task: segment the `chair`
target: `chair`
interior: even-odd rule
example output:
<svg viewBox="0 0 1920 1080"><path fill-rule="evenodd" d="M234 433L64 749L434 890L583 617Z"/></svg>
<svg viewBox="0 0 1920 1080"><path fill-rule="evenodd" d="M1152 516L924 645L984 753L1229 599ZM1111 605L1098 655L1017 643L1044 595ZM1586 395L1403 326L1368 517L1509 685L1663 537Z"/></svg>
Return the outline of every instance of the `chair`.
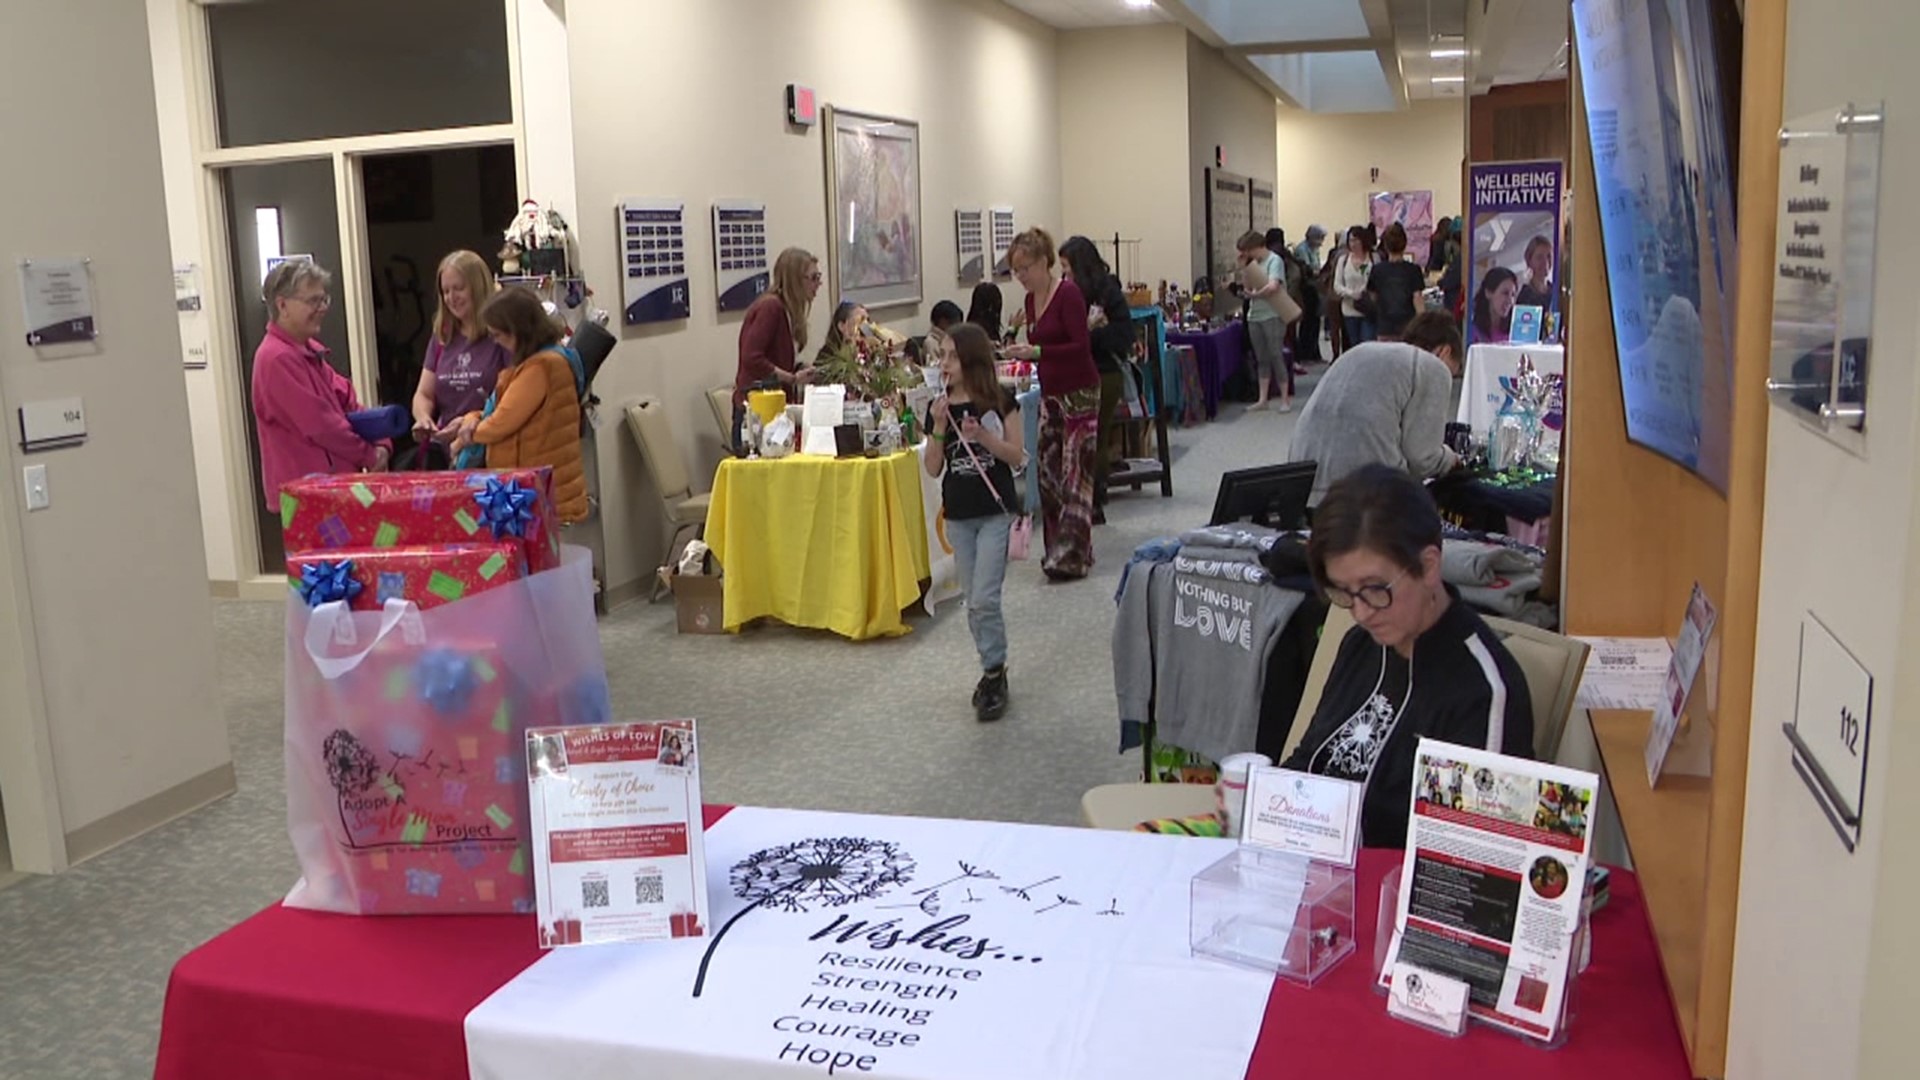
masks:
<svg viewBox="0 0 1920 1080"><path fill-rule="evenodd" d="M1115 783L1092 788L1083 795L1081 807L1083 821L1091 828L1125 831L1144 821L1166 818L1184 818L1210 814L1216 810L1213 785L1188 783Z"/></svg>
<svg viewBox="0 0 1920 1080"><path fill-rule="evenodd" d="M1531 698L1534 721L1534 751L1537 759L1544 762L1555 762L1566 725L1574 709L1578 689L1591 647L1578 640L1528 625L1490 616L1486 623L1497 633L1524 673Z"/></svg>
<svg viewBox="0 0 1920 1080"><path fill-rule="evenodd" d="M693 529L697 537L706 522L711 494L693 494L688 474L663 406L657 399L647 395L625 407L628 425L661 499L666 543L664 554L667 564L671 566L676 547L682 534ZM656 603L662 587L662 576L657 574L648 601Z"/></svg>
<svg viewBox="0 0 1920 1080"><path fill-rule="evenodd" d="M706 395L718 428L722 447L729 454L738 454L738 448L734 443L732 398L734 390L733 384L729 383L709 389Z"/></svg>
<svg viewBox="0 0 1920 1080"><path fill-rule="evenodd" d="M1340 643L1355 624L1351 610L1330 604L1303 693L1281 756L1282 761L1289 758L1302 740L1323 695Z"/></svg>

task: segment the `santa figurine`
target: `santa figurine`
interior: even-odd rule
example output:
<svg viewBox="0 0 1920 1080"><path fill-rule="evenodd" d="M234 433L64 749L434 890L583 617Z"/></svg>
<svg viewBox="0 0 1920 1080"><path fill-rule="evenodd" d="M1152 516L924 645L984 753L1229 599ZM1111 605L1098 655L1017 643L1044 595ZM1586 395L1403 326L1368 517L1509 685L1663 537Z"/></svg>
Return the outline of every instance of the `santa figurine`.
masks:
<svg viewBox="0 0 1920 1080"><path fill-rule="evenodd" d="M524 200L519 211L504 232L505 243L500 252L503 273L516 274L522 271L522 258L526 256L531 272L550 272L554 268L541 266L540 252L558 252L564 248L566 225L557 212L543 208L535 199Z"/></svg>

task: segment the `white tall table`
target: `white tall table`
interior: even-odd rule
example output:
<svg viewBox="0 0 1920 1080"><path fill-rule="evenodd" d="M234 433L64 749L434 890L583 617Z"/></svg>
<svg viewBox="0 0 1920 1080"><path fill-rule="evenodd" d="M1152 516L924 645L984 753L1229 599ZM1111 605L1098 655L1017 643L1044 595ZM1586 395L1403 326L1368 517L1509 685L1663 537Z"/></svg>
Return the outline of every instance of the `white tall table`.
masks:
<svg viewBox="0 0 1920 1080"><path fill-rule="evenodd" d="M1512 378L1517 374L1522 356L1529 358L1536 369L1544 375L1564 376L1564 347L1550 344L1527 345L1475 344L1468 349L1463 376L1463 386L1456 418L1457 422L1469 425L1477 437L1486 439L1507 396L1500 383L1502 377ZM1558 452L1560 432L1548 430L1543 432L1543 444Z"/></svg>

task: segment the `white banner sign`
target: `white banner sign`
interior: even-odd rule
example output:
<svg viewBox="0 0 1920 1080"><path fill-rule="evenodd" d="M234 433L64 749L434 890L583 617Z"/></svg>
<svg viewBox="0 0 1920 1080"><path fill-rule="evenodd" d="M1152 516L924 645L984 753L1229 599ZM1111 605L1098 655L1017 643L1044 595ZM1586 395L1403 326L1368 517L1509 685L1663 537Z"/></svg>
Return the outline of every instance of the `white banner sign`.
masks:
<svg viewBox="0 0 1920 1080"><path fill-rule="evenodd" d="M466 1032L471 1073L478 1079L659 1076L685 1080L745 1080L813 1074L865 1078L1243 1078L1263 1019L1273 977L1191 957L1188 880L1232 849L1229 842L1080 829L743 808L729 813L705 835L714 930L711 937L555 951L468 1014Z"/></svg>

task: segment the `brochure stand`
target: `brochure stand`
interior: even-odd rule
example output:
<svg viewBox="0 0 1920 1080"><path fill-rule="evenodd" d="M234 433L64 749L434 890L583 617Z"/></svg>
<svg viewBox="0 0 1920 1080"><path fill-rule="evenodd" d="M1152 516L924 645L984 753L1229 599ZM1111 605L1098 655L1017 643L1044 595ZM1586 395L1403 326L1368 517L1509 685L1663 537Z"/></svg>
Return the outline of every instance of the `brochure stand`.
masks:
<svg viewBox="0 0 1920 1080"><path fill-rule="evenodd" d="M1577 1012L1579 975L1586 965L1577 960L1586 954L1590 925L1588 919L1591 909L1591 902L1584 904L1571 955L1575 959L1566 977L1566 989L1562 1001L1562 1012L1554 1039L1544 1040L1499 1027L1494 1029L1545 1050L1557 1049L1564 1045ZM1389 955L1394 933L1403 868L1396 866L1387 873L1381 884L1374 943L1373 970L1376 975L1386 971L1395 958ZM1376 978L1375 992L1385 996L1391 991ZM1475 1022L1484 1022L1470 1015Z"/></svg>
<svg viewBox="0 0 1920 1080"><path fill-rule="evenodd" d="M1355 871L1298 855L1242 844L1232 853L1200 872L1191 881L1190 946L1195 954L1271 973L1309 987L1354 951Z"/></svg>

